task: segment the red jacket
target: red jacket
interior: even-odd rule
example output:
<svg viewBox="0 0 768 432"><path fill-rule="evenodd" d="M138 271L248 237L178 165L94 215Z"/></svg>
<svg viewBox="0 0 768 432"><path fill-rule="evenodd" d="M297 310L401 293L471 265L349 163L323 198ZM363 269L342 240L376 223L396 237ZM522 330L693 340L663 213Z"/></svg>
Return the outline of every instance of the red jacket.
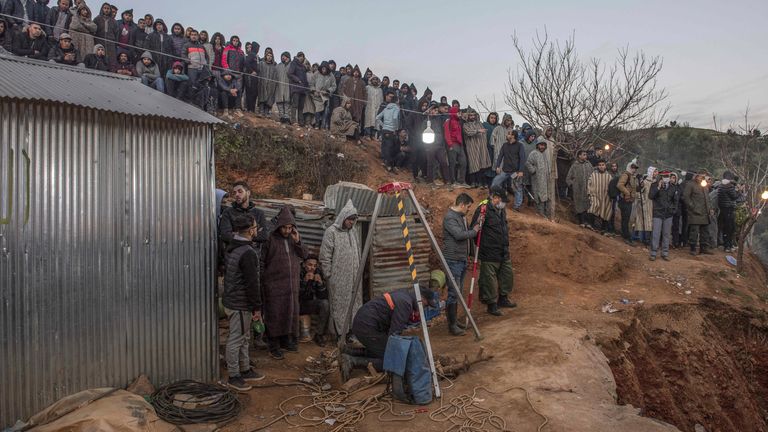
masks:
<svg viewBox="0 0 768 432"><path fill-rule="evenodd" d="M462 128L458 115L458 107L451 107L450 112L450 118L443 124L444 132L444 137L446 144L449 149L454 147L463 145Z"/></svg>

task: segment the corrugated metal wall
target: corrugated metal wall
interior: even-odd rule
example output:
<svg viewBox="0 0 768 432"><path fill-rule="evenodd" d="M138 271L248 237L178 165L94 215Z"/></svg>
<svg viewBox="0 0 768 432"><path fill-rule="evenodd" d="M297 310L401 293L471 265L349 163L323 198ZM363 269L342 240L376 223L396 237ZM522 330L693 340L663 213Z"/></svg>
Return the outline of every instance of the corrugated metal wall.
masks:
<svg viewBox="0 0 768 432"><path fill-rule="evenodd" d="M214 182L211 126L157 119L140 118L52 104L0 101L0 329L0 427L32 414L60 398L83 389L102 386L123 386L143 372L157 385L185 377L209 381L217 374L216 330L213 303L215 249Z"/></svg>
<svg viewBox="0 0 768 432"><path fill-rule="evenodd" d="M406 251L402 235L402 230L399 218L395 217L385 217L377 219L370 259L371 277L370 285L372 298L393 290L411 287L412 283ZM417 273L420 284L429 284L429 259L431 248L426 230L422 224L413 217L408 217L407 221L416 264Z"/></svg>

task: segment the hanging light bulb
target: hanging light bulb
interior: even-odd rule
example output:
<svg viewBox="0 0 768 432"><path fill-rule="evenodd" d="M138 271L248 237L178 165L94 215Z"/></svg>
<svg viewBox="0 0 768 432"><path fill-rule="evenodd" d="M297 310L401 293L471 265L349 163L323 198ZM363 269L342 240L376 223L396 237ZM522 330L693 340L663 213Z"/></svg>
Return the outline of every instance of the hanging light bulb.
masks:
<svg viewBox="0 0 768 432"><path fill-rule="evenodd" d="M762 200L768 200L768 190L767 190L763 192L761 196Z"/></svg>
<svg viewBox="0 0 768 432"><path fill-rule="evenodd" d="M703 179L700 184L701 184L702 187L707 187L707 183L706 179Z"/></svg>
<svg viewBox="0 0 768 432"><path fill-rule="evenodd" d="M604 148L607 152L608 151L610 150L610 145L608 144L606 144Z"/></svg>
<svg viewBox="0 0 768 432"><path fill-rule="evenodd" d="M435 134L431 127L431 122L428 118L427 126L422 135L422 139L425 144L430 144L434 143L435 139Z"/></svg>

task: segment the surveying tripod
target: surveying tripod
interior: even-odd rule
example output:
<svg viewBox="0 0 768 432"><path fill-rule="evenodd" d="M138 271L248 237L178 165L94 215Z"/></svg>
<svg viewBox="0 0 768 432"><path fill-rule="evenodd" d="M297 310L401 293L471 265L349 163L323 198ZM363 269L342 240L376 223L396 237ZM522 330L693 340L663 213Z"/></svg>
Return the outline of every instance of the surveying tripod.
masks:
<svg viewBox="0 0 768 432"><path fill-rule="evenodd" d="M355 278L354 287L359 290L366 262L369 255L378 216L384 196L394 194L396 198L410 273L417 300L422 330L428 356L436 397L441 397L440 389L431 346L417 274L413 249L410 236L402 193L406 192L414 205L428 235L433 250L437 254L451 289L455 290L459 301L466 314L478 341L483 339L468 307L454 278L436 239L427 221L424 213L413 191L410 183L400 182L392 182L379 187L370 224L361 257L361 263ZM350 301L342 328L342 332L339 339L339 356L341 356L346 342L346 337L352 317L354 302Z"/></svg>

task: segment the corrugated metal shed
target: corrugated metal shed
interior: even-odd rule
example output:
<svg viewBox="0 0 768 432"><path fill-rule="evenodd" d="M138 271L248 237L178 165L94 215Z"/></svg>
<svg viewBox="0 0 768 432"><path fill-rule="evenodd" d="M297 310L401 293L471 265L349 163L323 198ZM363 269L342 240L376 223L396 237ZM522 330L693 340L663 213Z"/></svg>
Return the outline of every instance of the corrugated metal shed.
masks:
<svg viewBox="0 0 768 432"><path fill-rule="evenodd" d="M136 116L160 117L192 122L213 124L222 122L200 109L171 97L142 84L140 80L110 73L11 56L0 55L0 97L22 100L56 102L88 108Z"/></svg>
<svg viewBox="0 0 768 432"><path fill-rule="evenodd" d="M377 195L377 192L365 185L351 182L341 182L327 187L324 197L324 202L327 207L336 213L342 209L350 198L358 211L360 216L366 219L372 215ZM397 200L394 195L384 196L379 216L399 216L399 212L397 206ZM412 215L417 213L413 204L407 196L403 194L403 199L407 215Z"/></svg>
<svg viewBox="0 0 768 432"><path fill-rule="evenodd" d="M157 385L184 378L210 381L218 375L216 319L214 315L215 211L212 121L203 115L182 113L185 105L162 98L162 109L182 109L181 121L147 114L143 107L131 106L135 98L144 97L143 105L162 95L132 81L0 58L0 308L0 429L23 419L60 398L87 388L124 385L143 372ZM113 107L104 106L107 96L116 100ZM83 100L101 91L95 102ZM64 103L71 92L75 103ZM104 83L116 83L108 90Z"/></svg>
<svg viewBox="0 0 768 432"><path fill-rule="evenodd" d="M302 241L311 253L318 254L326 228L330 226L334 220L334 216L326 208L322 202L318 201L311 201L292 199L261 199L254 201L255 206L263 211L267 220L273 219L279 212L282 207L286 205L292 205L296 211L296 222L298 231L301 235ZM267 227L268 230L273 227Z"/></svg>

